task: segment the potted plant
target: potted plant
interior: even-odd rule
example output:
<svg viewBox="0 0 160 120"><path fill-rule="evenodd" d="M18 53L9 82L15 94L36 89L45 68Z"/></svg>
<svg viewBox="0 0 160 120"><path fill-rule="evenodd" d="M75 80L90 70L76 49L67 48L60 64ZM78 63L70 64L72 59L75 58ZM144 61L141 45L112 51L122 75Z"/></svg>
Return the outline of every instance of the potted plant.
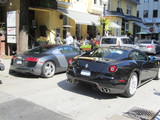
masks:
<svg viewBox="0 0 160 120"><path fill-rule="evenodd" d="M92 46L90 45L84 45L79 48L83 51L90 51Z"/></svg>
<svg viewBox="0 0 160 120"><path fill-rule="evenodd" d="M45 45L48 44L49 39L48 41L47 37L41 36L39 38L38 37L36 41L39 43L40 47L41 45Z"/></svg>

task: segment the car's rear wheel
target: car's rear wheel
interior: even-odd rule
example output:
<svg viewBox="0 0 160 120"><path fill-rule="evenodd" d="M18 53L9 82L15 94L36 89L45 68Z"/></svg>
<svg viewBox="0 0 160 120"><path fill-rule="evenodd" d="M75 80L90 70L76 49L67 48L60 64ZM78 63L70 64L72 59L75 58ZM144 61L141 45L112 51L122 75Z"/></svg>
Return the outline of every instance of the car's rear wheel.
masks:
<svg viewBox="0 0 160 120"><path fill-rule="evenodd" d="M157 76L153 79L155 80L159 80L160 78L160 68L158 68Z"/></svg>
<svg viewBox="0 0 160 120"><path fill-rule="evenodd" d="M48 61L46 62L45 62L42 68L42 77L49 78L53 76L55 73L55 68L56 70L55 65L52 61Z"/></svg>
<svg viewBox="0 0 160 120"><path fill-rule="evenodd" d="M127 97L132 97L136 92L138 84L138 77L136 73L134 72L133 72L130 77L128 81L129 81L129 82L125 91L123 95Z"/></svg>

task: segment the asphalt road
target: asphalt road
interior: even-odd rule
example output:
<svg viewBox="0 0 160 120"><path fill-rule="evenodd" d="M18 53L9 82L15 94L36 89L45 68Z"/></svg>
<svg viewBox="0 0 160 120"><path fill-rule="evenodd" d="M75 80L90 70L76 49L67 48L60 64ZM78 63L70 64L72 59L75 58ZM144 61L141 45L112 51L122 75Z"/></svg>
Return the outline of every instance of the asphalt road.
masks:
<svg viewBox="0 0 160 120"><path fill-rule="evenodd" d="M125 98L119 95L112 95L106 94L92 90L90 86L84 85L86 86L75 86L70 84L66 82L66 74L64 73L56 74L53 78L45 79L30 75L12 74L11 76L9 73L9 68L10 60L2 60L6 67L5 71L0 72L0 80L3 82L0 85L0 120L71 120L69 119L78 120L131 120L131 118L123 115L131 109L135 107L141 108L152 111L155 113L160 109L160 81L155 80L151 81L144 85L139 88L134 96L130 98Z"/></svg>

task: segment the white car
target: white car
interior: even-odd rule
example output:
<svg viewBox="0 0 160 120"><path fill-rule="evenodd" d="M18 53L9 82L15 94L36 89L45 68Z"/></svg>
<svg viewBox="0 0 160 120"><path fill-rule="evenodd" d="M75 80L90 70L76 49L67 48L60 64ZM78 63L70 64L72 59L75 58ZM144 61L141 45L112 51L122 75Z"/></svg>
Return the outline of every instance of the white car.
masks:
<svg viewBox="0 0 160 120"><path fill-rule="evenodd" d="M121 36L122 37L112 36L108 36L106 37L102 37L100 41L100 47L113 46L125 46L132 47L136 48L136 47L133 42L129 37Z"/></svg>

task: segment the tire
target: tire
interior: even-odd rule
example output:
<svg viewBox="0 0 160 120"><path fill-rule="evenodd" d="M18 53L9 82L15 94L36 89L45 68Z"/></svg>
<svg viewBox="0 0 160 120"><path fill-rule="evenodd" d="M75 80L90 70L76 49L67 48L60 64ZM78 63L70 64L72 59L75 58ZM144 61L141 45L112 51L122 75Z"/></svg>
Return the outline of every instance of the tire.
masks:
<svg viewBox="0 0 160 120"><path fill-rule="evenodd" d="M128 81L129 81L126 88L125 92L122 94L126 97L132 97L136 92L138 85L138 77L136 73L134 72L132 73L131 74L131 75Z"/></svg>
<svg viewBox="0 0 160 120"><path fill-rule="evenodd" d="M157 76L153 79L155 80L159 80L160 78L160 68L158 68Z"/></svg>
<svg viewBox="0 0 160 120"><path fill-rule="evenodd" d="M46 62L45 62L42 68L42 75L41 76L45 78L48 78L53 77L54 73L55 75L55 68L56 70L55 65L52 61L48 61Z"/></svg>

